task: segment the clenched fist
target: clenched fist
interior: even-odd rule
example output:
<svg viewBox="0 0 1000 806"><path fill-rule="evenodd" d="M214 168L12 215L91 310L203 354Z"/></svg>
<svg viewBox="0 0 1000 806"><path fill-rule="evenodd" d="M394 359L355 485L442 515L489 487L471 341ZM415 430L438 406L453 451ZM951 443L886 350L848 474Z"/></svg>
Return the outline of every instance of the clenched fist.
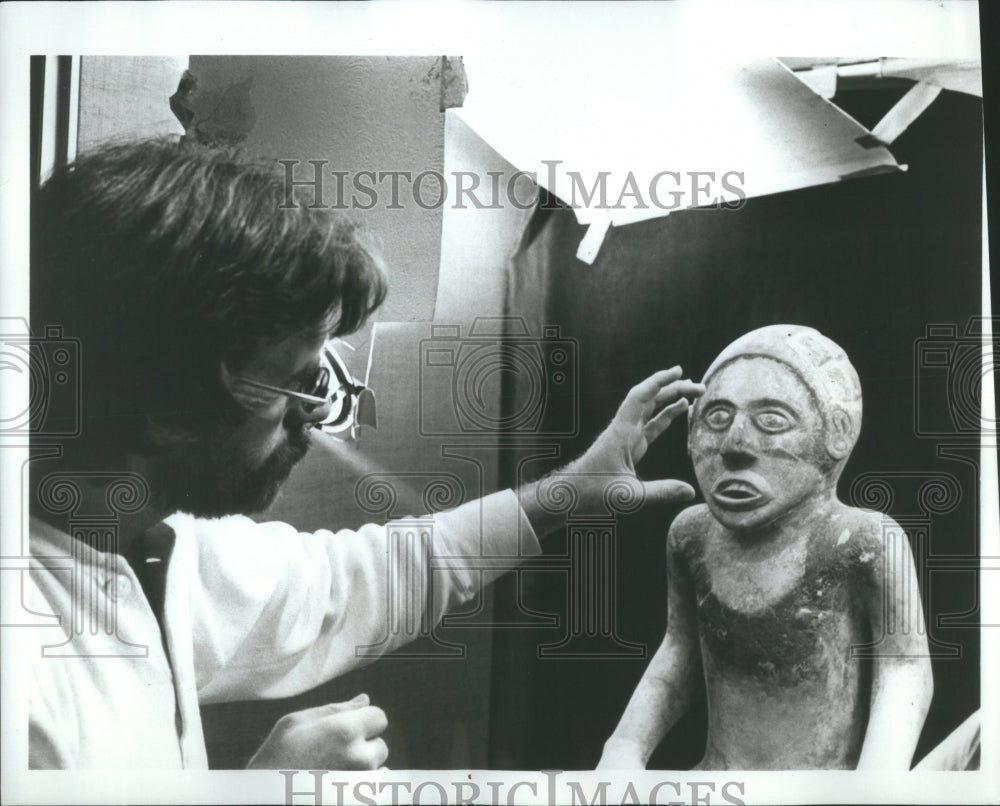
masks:
<svg viewBox="0 0 1000 806"><path fill-rule="evenodd" d="M248 764L249 769L301 769L368 770L380 768L388 758L388 748L381 736L388 725L386 715L380 708L370 705L368 695L362 694L347 702L327 704L287 714L278 721L266 740Z"/></svg>

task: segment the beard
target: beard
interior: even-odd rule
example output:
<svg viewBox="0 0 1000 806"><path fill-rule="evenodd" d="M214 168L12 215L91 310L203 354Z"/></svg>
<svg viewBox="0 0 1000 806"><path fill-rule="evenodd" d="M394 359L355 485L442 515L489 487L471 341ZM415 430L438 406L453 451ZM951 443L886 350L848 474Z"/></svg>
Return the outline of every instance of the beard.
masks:
<svg viewBox="0 0 1000 806"><path fill-rule="evenodd" d="M285 427L287 439L262 462L254 463L246 454L244 444L231 436L219 434L188 445L157 464L151 480L152 495L155 503L170 511L183 511L199 517L220 517L237 514L251 514L263 511L273 502L292 469L309 451L311 440L308 427Z"/></svg>

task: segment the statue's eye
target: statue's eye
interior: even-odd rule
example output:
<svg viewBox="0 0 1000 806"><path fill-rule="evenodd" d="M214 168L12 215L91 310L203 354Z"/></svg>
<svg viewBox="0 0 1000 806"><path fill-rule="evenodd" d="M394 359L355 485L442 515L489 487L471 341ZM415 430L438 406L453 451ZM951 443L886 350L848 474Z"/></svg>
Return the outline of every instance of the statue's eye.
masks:
<svg viewBox="0 0 1000 806"><path fill-rule="evenodd" d="M714 430L720 430L729 426L733 418L733 414L729 409L721 407L717 407L711 409L705 413L704 420L708 427Z"/></svg>
<svg viewBox="0 0 1000 806"><path fill-rule="evenodd" d="M793 420L786 414L780 411L774 410L765 410L757 415L754 419L755 423L761 430L771 433L779 433L792 427L794 424Z"/></svg>

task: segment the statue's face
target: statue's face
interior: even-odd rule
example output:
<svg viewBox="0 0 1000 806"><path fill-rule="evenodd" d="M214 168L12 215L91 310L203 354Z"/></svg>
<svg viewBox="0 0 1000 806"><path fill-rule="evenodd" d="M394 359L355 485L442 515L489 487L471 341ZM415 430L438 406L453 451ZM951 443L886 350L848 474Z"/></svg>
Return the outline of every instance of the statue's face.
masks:
<svg viewBox="0 0 1000 806"><path fill-rule="evenodd" d="M776 360L758 357L734 360L710 377L704 396L697 402L690 430L689 449L699 486L712 513L725 526L736 531L751 531L772 525L794 512L799 512L831 482L824 460L824 424L810 391L787 366Z"/></svg>

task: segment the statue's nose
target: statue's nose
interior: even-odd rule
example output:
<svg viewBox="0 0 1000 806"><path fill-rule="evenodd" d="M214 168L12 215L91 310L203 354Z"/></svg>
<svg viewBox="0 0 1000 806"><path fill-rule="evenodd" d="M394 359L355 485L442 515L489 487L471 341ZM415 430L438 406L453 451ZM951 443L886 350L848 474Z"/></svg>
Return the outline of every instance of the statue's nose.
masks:
<svg viewBox="0 0 1000 806"><path fill-rule="evenodd" d="M724 465L727 469L736 470L747 468L755 463L756 457L751 446L747 444L747 439L745 431L746 422L742 415L737 414L730 426L720 447L720 452Z"/></svg>

